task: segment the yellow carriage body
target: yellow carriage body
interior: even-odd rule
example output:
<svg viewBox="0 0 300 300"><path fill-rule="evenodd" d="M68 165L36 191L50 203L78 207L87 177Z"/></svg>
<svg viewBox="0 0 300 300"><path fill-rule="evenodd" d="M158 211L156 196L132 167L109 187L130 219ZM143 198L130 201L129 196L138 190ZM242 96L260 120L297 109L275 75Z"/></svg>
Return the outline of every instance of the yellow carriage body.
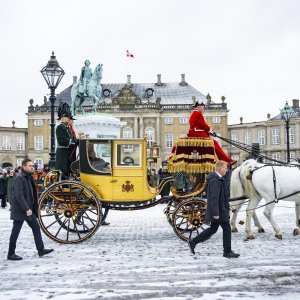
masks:
<svg viewBox="0 0 300 300"><path fill-rule="evenodd" d="M80 142L80 159L79 163L80 175L80 181L93 189L99 197L102 202L119 203L142 202L155 198L159 192L158 188L149 186L147 178L147 152L145 139L115 139L111 140L95 139L82 139ZM96 159L92 160L89 155L93 150Z"/></svg>

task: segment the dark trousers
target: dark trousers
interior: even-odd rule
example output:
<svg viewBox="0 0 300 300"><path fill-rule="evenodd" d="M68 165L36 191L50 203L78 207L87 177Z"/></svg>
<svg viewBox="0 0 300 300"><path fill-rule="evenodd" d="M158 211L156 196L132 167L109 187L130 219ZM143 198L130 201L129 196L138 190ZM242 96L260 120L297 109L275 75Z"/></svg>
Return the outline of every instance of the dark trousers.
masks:
<svg viewBox="0 0 300 300"><path fill-rule="evenodd" d="M37 250L41 250L44 249L44 244L42 238L39 224L36 217L33 214L32 216L25 220L32 230L35 242L36 248ZM12 255L15 251L16 247L16 243L24 221L14 220L13 222L13 226L10 238L9 248L8 255Z"/></svg>
<svg viewBox="0 0 300 300"><path fill-rule="evenodd" d="M0 195L1 203L1 207L4 208L6 207L6 195Z"/></svg>
<svg viewBox="0 0 300 300"><path fill-rule="evenodd" d="M223 231L223 246L224 252L230 252L231 250L231 227L229 223L230 222L212 222L209 228L206 229L193 239L191 241L194 245L198 245L197 244L205 241L211 237L212 235L216 233L220 225L222 227Z"/></svg>

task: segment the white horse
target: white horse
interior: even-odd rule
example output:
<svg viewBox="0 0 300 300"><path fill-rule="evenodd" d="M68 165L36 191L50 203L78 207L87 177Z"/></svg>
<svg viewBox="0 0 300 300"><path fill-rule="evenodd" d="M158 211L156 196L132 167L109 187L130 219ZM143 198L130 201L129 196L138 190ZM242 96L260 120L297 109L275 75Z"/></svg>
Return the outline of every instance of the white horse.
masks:
<svg viewBox="0 0 300 300"><path fill-rule="evenodd" d="M257 163L255 160L251 159L243 163L243 177L247 176L247 177L253 185L249 185L250 189L250 196L256 193L261 197L264 198L267 204L265 207L264 214L267 218L273 227L275 232L275 237L282 239L282 233L280 227L276 222L273 215L273 210L276 203L280 198L287 197L282 200L295 202L296 222L296 227L293 232L293 235L300 235L300 192L300 180L300 170L298 165L291 166L277 165L266 165ZM253 200L251 197L247 210L247 219L249 224L255 208L257 207L260 200L254 197Z"/></svg>
<svg viewBox="0 0 300 300"><path fill-rule="evenodd" d="M92 110L95 112L102 95L102 88L100 82L102 78L102 74L103 70L102 65L98 64L95 69L92 76L87 85L87 92L86 90L87 95L84 94L79 92L79 86L81 83L74 83L71 89L71 95L72 103L71 108L73 117L75 114L76 116L76 110L79 108L83 113L82 105L86 97L91 97L94 103Z"/></svg>
<svg viewBox="0 0 300 300"><path fill-rule="evenodd" d="M231 198L237 198L244 195L249 199L256 199L257 203L259 203L261 199L261 196L257 194L255 190L252 185L251 181L247 180L244 174L243 170L244 164L234 169L231 176L231 181L230 192ZM231 223L232 232L238 232L236 224L237 215L239 211L243 204L250 200L244 199L246 200L241 200L231 201L230 204L233 210L233 214L232 214L230 223ZM258 229L258 232L261 233L265 232L256 214L254 209L252 216L255 225ZM249 219L249 216L246 221L246 227L247 239L253 239L254 237L251 231L251 215ZM249 202L248 205L249 207Z"/></svg>

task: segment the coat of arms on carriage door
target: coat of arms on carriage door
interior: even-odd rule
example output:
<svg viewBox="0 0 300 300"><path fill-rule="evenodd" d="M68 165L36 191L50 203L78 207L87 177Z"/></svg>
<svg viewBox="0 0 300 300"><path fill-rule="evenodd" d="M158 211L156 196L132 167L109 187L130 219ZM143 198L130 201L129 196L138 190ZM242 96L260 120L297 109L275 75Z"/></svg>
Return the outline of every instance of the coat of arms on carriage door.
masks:
<svg viewBox="0 0 300 300"><path fill-rule="evenodd" d="M191 158L195 160L197 160L199 157L199 152L198 154L197 150L193 150L191 153Z"/></svg>
<svg viewBox="0 0 300 300"><path fill-rule="evenodd" d="M133 192L134 190L134 185L129 182L131 181L126 181L122 186L122 192Z"/></svg>

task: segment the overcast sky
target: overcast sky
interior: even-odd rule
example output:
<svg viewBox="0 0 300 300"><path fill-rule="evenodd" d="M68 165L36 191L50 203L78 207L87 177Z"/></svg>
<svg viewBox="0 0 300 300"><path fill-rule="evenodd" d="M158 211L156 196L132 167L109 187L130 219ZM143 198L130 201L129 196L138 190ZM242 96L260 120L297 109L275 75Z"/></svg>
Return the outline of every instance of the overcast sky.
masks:
<svg viewBox="0 0 300 300"><path fill-rule="evenodd" d="M43 104L43 98L49 91L40 71L47 62L53 49L60 64L66 73L57 90L59 92L70 85L74 75L78 76L85 60L90 59L92 69L99 63L103 63L104 69L102 83L126 83L126 48L135 55L135 59L127 59L127 73L132 74L132 83L155 82L157 73L162 74L162 82L180 82L180 74L185 73L187 82L204 94L210 93L213 101L220 102L221 96L225 95L229 110L229 124L239 123L240 115L247 122L266 120L267 113L274 117L287 99L291 105L291 99L300 98L299 70L300 64L300 1L296 0L50 0L0 0L0 31L1 43L0 52L2 69L0 73L1 101L0 126L10 126L13 119L18 127L27 127L26 113L29 99L33 98L36 104Z"/></svg>

